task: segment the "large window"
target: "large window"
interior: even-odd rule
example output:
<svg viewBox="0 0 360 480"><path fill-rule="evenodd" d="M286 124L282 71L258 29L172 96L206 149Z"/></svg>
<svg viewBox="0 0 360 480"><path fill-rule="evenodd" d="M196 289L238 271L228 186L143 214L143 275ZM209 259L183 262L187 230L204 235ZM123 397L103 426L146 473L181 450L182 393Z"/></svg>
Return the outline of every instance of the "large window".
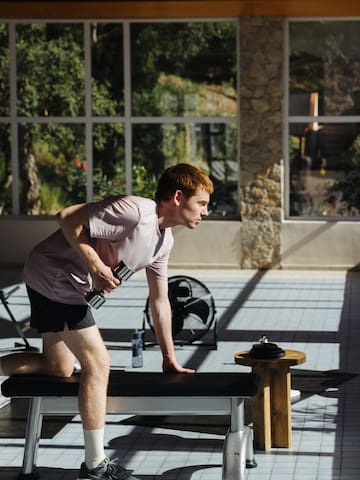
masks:
<svg viewBox="0 0 360 480"><path fill-rule="evenodd" d="M288 192L289 203L288 214L294 217L317 218L332 217L337 218L360 217L360 20L344 20L304 21L298 20L289 22L289 45L288 68L289 84L288 107L288 155L289 161Z"/></svg>
<svg viewBox="0 0 360 480"><path fill-rule="evenodd" d="M238 122L237 81L237 21L141 22L137 21L105 22L8 22L0 24L0 214L50 215L69 204L100 199L113 194L131 193L153 197L158 177L166 167L181 162L193 163L208 172L216 186L210 207L211 216L238 216L238 174L237 147Z"/></svg>

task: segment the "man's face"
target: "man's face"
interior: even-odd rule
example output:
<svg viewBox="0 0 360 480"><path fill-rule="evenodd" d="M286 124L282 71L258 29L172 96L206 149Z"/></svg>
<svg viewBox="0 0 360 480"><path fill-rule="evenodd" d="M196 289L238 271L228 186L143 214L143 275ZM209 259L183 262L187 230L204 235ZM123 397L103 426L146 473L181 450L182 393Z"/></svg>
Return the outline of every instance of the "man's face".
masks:
<svg viewBox="0 0 360 480"><path fill-rule="evenodd" d="M180 224L184 225L193 230L201 221L203 217L208 215L208 206L210 197L209 193L202 189L198 189L195 194L187 199L180 191L179 194L179 210Z"/></svg>

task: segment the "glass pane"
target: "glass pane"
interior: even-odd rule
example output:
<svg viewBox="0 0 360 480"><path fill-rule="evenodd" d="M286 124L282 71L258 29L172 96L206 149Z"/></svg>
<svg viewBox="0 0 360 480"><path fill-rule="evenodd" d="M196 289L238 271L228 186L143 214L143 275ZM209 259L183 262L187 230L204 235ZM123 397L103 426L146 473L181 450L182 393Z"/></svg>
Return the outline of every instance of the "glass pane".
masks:
<svg viewBox="0 0 360 480"><path fill-rule="evenodd" d="M93 177L93 184L94 200L98 201L110 195L126 194L125 169L124 124L96 124L93 129L93 162L94 166Z"/></svg>
<svg viewBox="0 0 360 480"><path fill-rule="evenodd" d="M18 114L25 116L73 116L84 115L85 81L83 37L83 24L51 24L40 23L36 24L17 25L16 36L18 85Z"/></svg>
<svg viewBox="0 0 360 480"><path fill-rule="evenodd" d="M20 126L19 131L20 188L21 213L30 215L43 214L56 214L62 207L86 201L87 167L85 156L85 130L84 125L40 124L27 124Z"/></svg>
<svg viewBox="0 0 360 480"><path fill-rule="evenodd" d="M352 21L326 21L324 22L294 22L290 24L290 73L290 94L289 111L290 115L325 115L329 116L348 115L360 115L360 22Z"/></svg>
<svg viewBox="0 0 360 480"><path fill-rule="evenodd" d="M123 59L123 36L121 24L103 24L95 22L91 24L92 66L92 88L93 114L100 116L112 116L124 114L124 100L123 96L124 82Z"/></svg>
<svg viewBox="0 0 360 480"><path fill-rule="evenodd" d="M5 116L10 114L10 93L9 86L9 57L8 34L8 28L6 24L0 24L0 116Z"/></svg>
<svg viewBox="0 0 360 480"><path fill-rule="evenodd" d="M360 216L360 124L323 124L319 125L291 124L289 141L290 157L290 216L317 216L321 217L342 216Z"/></svg>
<svg viewBox="0 0 360 480"><path fill-rule="evenodd" d="M12 213L12 181L10 151L10 126L6 124L0 124L0 215L7 215Z"/></svg>
<svg viewBox="0 0 360 480"><path fill-rule="evenodd" d="M131 25L132 101L132 113L136 116L182 116L186 115L199 116L237 116L236 69L236 23L208 23L142 23Z"/></svg>
<svg viewBox="0 0 360 480"><path fill-rule="evenodd" d="M236 123L230 125L224 124L183 124L139 125L134 127L133 138L133 193L153 197L156 189L157 179L164 169L171 165L183 162L196 165L208 173L214 182L215 191L211 198L209 213L214 216L233 216L239 214L238 197L238 165L236 159Z"/></svg>

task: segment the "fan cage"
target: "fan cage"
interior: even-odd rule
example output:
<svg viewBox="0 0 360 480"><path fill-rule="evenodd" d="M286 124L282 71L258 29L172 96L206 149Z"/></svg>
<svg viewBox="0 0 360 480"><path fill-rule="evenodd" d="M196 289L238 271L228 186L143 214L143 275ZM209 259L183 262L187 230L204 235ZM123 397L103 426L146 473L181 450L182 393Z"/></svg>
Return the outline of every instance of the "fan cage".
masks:
<svg viewBox="0 0 360 480"><path fill-rule="evenodd" d="M172 313L172 335L175 343L183 345L193 343L199 340L213 327L213 341L211 345L216 347L216 311L214 299L210 291L204 283L192 277L184 275L176 275L168 278L168 292ZM147 323L153 333L155 334L154 326L148 296L144 311L144 324Z"/></svg>

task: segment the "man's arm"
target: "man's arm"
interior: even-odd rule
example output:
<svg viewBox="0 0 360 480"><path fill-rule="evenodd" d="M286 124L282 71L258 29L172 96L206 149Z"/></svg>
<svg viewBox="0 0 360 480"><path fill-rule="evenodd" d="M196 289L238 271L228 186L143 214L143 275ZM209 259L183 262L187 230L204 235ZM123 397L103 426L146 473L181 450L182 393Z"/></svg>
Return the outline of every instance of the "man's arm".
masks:
<svg viewBox="0 0 360 480"><path fill-rule="evenodd" d="M110 267L105 265L91 244L89 230L89 225L88 208L87 204L78 204L63 209L57 215L57 219L61 229L66 239L73 249L82 259L85 262L94 278L96 288L109 293L121 283L114 275Z"/></svg>
<svg viewBox="0 0 360 480"><path fill-rule="evenodd" d="M172 334L172 316L170 303L168 297L168 283L166 279L158 279L151 270L147 270L147 279L149 287L149 302L153 319L155 332L163 357L163 372L170 372L193 373L194 370L181 367L178 363L176 359Z"/></svg>

